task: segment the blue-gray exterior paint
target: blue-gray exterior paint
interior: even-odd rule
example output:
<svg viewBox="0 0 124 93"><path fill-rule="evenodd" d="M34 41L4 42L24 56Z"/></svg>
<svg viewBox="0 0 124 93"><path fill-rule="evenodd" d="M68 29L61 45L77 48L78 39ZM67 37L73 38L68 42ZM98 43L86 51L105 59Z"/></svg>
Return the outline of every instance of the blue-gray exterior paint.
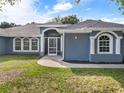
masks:
<svg viewBox="0 0 124 93"><path fill-rule="evenodd" d="M78 34L74 34L70 33L71 34L67 33L69 34L65 34L65 42L64 40L65 44L65 49L64 47L65 51L64 49L65 57L64 55L65 58L63 59L68 60L73 60L84 61L88 61L89 59L89 51L90 47L89 49L90 45L89 46L90 43L89 38L89 34L81 34L83 33ZM75 35L77 38L78 39L75 39Z"/></svg>
<svg viewBox="0 0 124 93"><path fill-rule="evenodd" d="M122 56L119 54L91 54L90 57L90 62L100 62L98 63L102 62L104 62L107 63L105 62L110 63L122 63Z"/></svg>
<svg viewBox="0 0 124 93"><path fill-rule="evenodd" d="M65 34L65 46L64 50L65 54L64 59L67 60L75 60L82 61L99 62L105 62L122 63L120 62L124 61L124 34L120 31L116 32L115 30L115 33L119 36L123 36L123 39L121 41L121 54L119 55L120 54L115 54L115 47L116 39L115 41L116 37L113 35L112 35L114 39L113 42L113 54L98 54L97 51L97 39L96 37L95 44L95 54L90 55L89 50L90 52L90 36L94 36L101 31L93 31L93 32L89 34L83 33L75 33L77 34L71 33ZM39 52L13 52L13 37L0 37L0 55L5 54L38 54L42 55L41 51L40 53L40 43L42 42L39 42ZM75 36L77 36L77 39L75 39ZM40 37L39 40L40 41Z"/></svg>
<svg viewBox="0 0 124 93"><path fill-rule="evenodd" d="M5 54L6 54L6 48L7 50L6 43L6 38L4 37L0 37L0 55Z"/></svg>
<svg viewBox="0 0 124 93"><path fill-rule="evenodd" d="M95 54L90 55L89 60L91 62L107 62L116 63L114 62L118 63L121 63L123 59L122 55L124 55L124 51L122 52L120 53L122 54L115 54L116 49L115 51L116 48L115 45L116 47L116 37L112 34L108 32L104 32L110 34L113 36L113 54L98 54L97 48L98 46L97 45L98 41L97 43L98 36L95 40ZM94 36L98 35L96 34L99 33L99 31L95 31L93 32L89 35ZM122 36L122 32L120 31L116 32L115 32L118 36ZM121 46L121 51L122 49L122 44Z"/></svg>
<svg viewBox="0 0 124 93"><path fill-rule="evenodd" d="M124 33L123 35L123 39L121 41L121 51L123 59L124 62Z"/></svg>
<svg viewBox="0 0 124 93"><path fill-rule="evenodd" d="M14 52L13 49L13 37L0 37L0 54L40 54L40 51L39 49L39 52ZM40 37L39 39L39 46L40 44ZM40 49L40 45L39 48Z"/></svg>
<svg viewBox="0 0 124 93"><path fill-rule="evenodd" d="M121 54L115 54L116 38L114 35L108 32L107 33L112 35L113 37L113 54L98 54L97 47L97 37L95 40L95 54L90 55L89 51L90 49L90 42L89 40L90 36L96 36L99 31L95 31L89 34L75 34L69 33L67 34L66 32L65 37L65 49L64 47L65 51L64 49L65 54L64 56L64 60L74 60L83 61L98 62L102 62L117 63L121 63L122 61L123 58L124 60L124 49L123 51L124 45L124 39L120 42L122 42L121 47L121 52L122 50ZM118 36L122 36L122 32L120 31L116 32L115 32ZM75 39L75 36L79 37L77 38L79 39Z"/></svg>

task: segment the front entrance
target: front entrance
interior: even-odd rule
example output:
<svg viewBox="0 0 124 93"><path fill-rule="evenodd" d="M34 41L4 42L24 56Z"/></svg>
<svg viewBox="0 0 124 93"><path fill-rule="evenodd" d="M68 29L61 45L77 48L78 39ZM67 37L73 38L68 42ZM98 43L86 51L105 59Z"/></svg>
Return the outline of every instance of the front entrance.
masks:
<svg viewBox="0 0 124 93"><path fill-rule="evenodd" d="M61 41L61 36L56 30L52 29L49 30L48 29L45 33L44 31L44 55L53 56L60 56L61 54L61 48L62 50L61 44L62 46Z"/></svg>
<svg viewBox="0 0 124 93"><path fill-rule="evenodd" d="M56 56L57 54L57 49L58 51L57 46L57 37L49 37L48 40L48 55L52 56L50 55L52 55Z"/></svg>

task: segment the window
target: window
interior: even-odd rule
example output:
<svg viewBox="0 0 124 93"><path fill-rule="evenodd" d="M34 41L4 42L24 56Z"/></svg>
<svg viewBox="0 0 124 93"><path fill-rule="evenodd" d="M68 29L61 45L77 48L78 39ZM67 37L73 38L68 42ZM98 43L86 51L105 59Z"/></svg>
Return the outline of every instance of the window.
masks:
<svg viewBox="0 0 124 93"><path fill-rule="evenodd" d="M21 39L20 38L16 38L15 41L15 50L21 50Z"/></svg>
<svg viewBox="0 0 124 93"><path fill-rule="evenodd" d="M101 34L103 35L99 36L98 41L98 53L112 53L113 43L113 39L111 35L107 34Z"/></svg>
<svg viewBox="0 0 124 93"><path fill-rule="evenodd" d="M23 49L25 50L29 50L29 40L30 39L26 38L24 39L23 40Z"/></svg>
<svg viewBox="0 0 124 93"><path fill-rule="evenodd" d="M38 52L39 50L39 39L37 38L14 38L13 41L14 42L13 45L13 51L18 52Z"/></svg>
<svg viewBox="0 0 124 93"><path fill-rule="evenodd" d="M38 50L38 39L32 39L31 44L32 42L31 46L32 44L32 50Z"/></svg>

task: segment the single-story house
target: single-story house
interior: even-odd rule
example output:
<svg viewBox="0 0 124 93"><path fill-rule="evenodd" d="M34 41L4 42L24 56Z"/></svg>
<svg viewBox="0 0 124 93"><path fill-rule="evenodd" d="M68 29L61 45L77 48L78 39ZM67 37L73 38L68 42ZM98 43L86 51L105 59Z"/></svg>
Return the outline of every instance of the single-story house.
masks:
<svg viewBox="0 0 124 93"><path fill-rule="evenodd" d="M59 24L54 22L51 22L43 24L34 23L28 24L22 26L14 27L6 29L0 29L0 53L1 55L6 54L37 54L41 56L49 55L50 56L61 56L62 60L73 61L79 61L86 62L84 61L91 62L101 62L122 63L124 60L124 24L121 24L109 22L105 22L101 20L87 20L76 24L70 25Z"/></svg>

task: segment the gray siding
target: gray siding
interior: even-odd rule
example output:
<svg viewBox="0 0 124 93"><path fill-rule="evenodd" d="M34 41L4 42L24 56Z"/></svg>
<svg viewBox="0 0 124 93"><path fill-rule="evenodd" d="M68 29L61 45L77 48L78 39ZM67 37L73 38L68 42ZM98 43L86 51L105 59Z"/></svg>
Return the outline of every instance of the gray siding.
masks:
<svg viewBox="0 0 124 93"><path fill-rule="evenodd" d="M13 52L13 37L0 37L0 54L40 54L40 49L39 52ZM40 41L39 41L39 45L40 45ZM40 48L40 46L39 47ZM40 39L39 39L40 40Z"/></svg>
<svg viewBox="0 0 124 93"><path fill-rule="evenodd" d="M5 54L6 54L6 38L2 37L0 37L0 55Z"/></svg>
<svg viewBox="0 0 124 93"><path fill-rule="evenodd" d="M90 58L89 61L91 61L91 62L107 62L107 63L121 63L123 58L122 55L124 55L124 50L122 54L119 55L118 54L115 54L115 49L117 48L115 47L116 46L116 37L114 35L111 34L113 36L113 54L99 54L97 53L98 51L97 51L97 37L95 41L95 54L90 55ZM95 31L95 32L93 32L90 34L91 36L95 36L99 31ZM121 31L115 32L118 36L122 36L122 32ZM122 50L122 46L121 46L121 50ZM106 33L106 32L105 32ZM110 34L110 33L109 33ZM124 45L124 44L123 44ZM124 47L124 46L123 47Z"/></svg>
<svg viewBox="0 0 124 93"><path fill-rule="evenodd" d="M6 38L7 44L6 43L7 49L7 53L9 54L13 53L13 38L11 36L10 38Z"/></svg>
<svg viewBox="0 0 124 93"><path fill-rule="evenodd" d="M122 63L122 56L118 54L93 54L91 55L90 56L90 61L93 62L98 62L101 63L99 62L112 63Z"/></svg>
<svg viewBox="0 0 124 93"><path fill-rule="evenodd" d="M65 49L64 47L65 51L64 49L65 54L65 58L63 59L68 60L73 60L84 61L88 61L89 59L89 45L90 47L89 42L90 44L89 39L89 34L65 34ZM75 39L75 36L77 36L77 39Z"/></svg>
<svg viewBox="0 0 124 93"><path fill-rule="evenodd" d="M121 51L123 59L124 62L124 33L123 35L123 39L121 41Z"/></svg>

